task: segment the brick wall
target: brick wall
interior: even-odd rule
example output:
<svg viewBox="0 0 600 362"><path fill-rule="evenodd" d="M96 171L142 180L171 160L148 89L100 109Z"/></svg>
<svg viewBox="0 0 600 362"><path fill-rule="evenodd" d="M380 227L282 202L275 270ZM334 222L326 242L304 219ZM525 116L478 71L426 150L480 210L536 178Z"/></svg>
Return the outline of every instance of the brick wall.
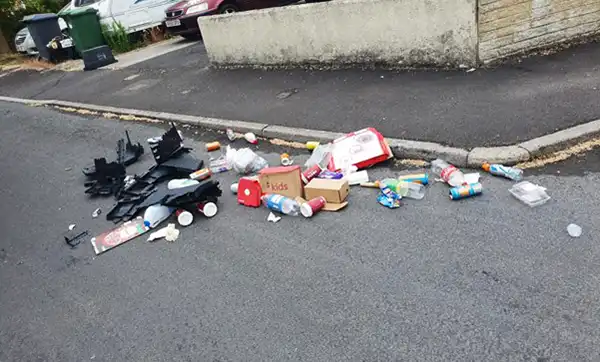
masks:
<svg viewBox="0 0 600 362"><path fill-rule="evenodd" d="M479 57L482 62L487 62L526 50L549 45L581 36L600 32L600 0L479 0L478 20L479 44Z"/></svg>

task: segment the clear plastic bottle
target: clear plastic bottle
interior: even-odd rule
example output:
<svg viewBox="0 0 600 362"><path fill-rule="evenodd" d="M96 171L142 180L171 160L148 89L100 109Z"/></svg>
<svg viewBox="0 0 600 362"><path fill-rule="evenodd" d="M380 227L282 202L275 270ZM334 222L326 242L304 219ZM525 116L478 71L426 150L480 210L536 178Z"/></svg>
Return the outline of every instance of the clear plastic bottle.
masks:
<svg viewBox="0 0 600 362"><path fill-rule="evenodd" d="M448 184L453 187L457 187L462 185L466 183L464 175L459 169L443 160L437 159L431 162L431 168L433 173L441 177Z"/></svg>
<svg viewBox="0 0 600 362"><path fill-rule="evenodd" d="M300 205L294 200L281 195L271 194L266 194L261 198L264 205L271 210L276 211L283 214L295 216L299 215L300 209Z"/></svg>
<svg viewBox="0 0 600 362"><path fill-rule="evenodd" d="M482 169L492 174L497 176L501 176L515 181L520 181L523 177L523 170L518 168L505 166L504 165L496 164L485 163L482 165Z"/></svg>

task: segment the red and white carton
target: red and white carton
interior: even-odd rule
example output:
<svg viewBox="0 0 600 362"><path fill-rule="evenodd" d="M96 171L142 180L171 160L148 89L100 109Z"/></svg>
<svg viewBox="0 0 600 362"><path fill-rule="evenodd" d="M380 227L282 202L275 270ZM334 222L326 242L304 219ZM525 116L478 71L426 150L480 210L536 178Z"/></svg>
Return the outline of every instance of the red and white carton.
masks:
<svg viewBox="0 0 600 362"><path fill-rule="evenodd" d="M333 171L337 171L348 164L356 166L359 169L367 168L389 159L393 157L392 151L383 136L375 128L366 128L361 130L348 134L333 141L331 153L332 155L328 168Z"/></svg>

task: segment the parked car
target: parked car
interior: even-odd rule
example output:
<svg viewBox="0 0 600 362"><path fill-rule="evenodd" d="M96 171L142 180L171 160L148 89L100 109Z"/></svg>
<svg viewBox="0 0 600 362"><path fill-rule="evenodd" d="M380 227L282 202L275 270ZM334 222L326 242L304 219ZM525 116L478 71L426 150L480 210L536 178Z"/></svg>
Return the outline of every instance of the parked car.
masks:
<svg viewBox="0 0 600 362"><path fill-rule="evenodd" d="M27 27L26 27L17 32L14 40L16 51L22 54L33 56L38 55L38 50L30 33ZM63 19L59 18L58 21L60 28L63 33L68 33L68 28L66 23Z"/></svg>
<svg viewBox="0 0 600 362"><path fill-rule="evenodd" d="M184 0L168 8L165 12L165 18L164 25L171 34L184 36L184 38L193 39L200 36L200 31L197 19L201 16L232 13L242 11L274 7L291 4L301 0ZM326 1L328 0L304 0L308 3Z"/></svg>
<svg viewBox="0 0 600 362"><path fill-rule="evenodd" d="M97 10L101 23L110 26L115 22L121 23L129 33L137 32L161 25L164 19L164 15L165 9L172 5L175 0L71 0L69 6L73 8L86 7L90 7Z"/></svg>

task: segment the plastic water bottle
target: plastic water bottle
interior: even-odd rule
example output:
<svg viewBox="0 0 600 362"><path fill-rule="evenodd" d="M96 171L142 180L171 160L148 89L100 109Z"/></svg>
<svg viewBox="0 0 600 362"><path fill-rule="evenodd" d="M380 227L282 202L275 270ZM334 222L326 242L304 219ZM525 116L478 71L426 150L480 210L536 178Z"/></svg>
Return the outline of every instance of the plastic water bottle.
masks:
<svg viewBox="0 0 600 362"><path fill-rule="evenodd" d="M264 205L271 210L276 211L283 214L295 216L299 215L300 209L300 205L294 200L281 195L271 194L266 194L261 198Z"/></svg>
<svg viewBox="0 0 600 362"><path fill-rule="evenodd" d="M492 174L493 175L500 176L516 181L520 181L523 176L523 170L517 168L505 166L500 164L495 164L485 163L482 165L482 169Z"/></svg>
<svg viewBox="0 0 600 362"><path fill-rule="evenodd" d="M466 183L464 175L459 169L443 160L437 159L431 162L431 168L433 173L437 175L452 187L457 187L462 185Z"/></svg>

